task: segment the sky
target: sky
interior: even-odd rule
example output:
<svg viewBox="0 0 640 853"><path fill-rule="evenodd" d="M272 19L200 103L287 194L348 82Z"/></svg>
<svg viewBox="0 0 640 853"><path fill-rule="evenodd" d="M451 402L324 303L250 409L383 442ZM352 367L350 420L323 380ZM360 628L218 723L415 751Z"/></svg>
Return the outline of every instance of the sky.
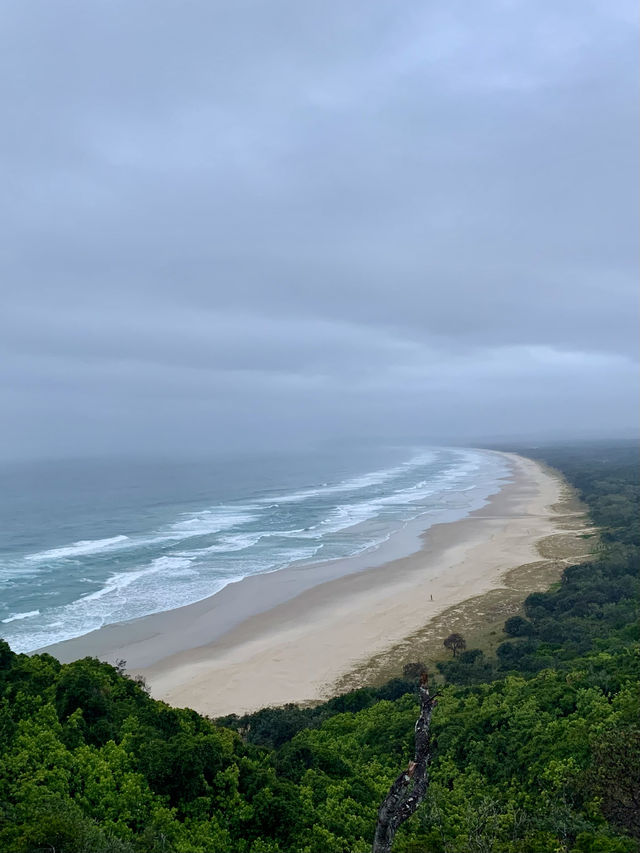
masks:
<svg viewBox="0 0 640 853"><path fill-rule="evenodd" d="M638 212L637 11L628 0L485 0L481 3L380 0L269 1L161 0L6 0L0 30L0 93L4 116L0 145L4 189L0 198L0 458L130 453L189 454L224 449L307 445L326 440L452 442L628 436L637 429Z"/></svg>

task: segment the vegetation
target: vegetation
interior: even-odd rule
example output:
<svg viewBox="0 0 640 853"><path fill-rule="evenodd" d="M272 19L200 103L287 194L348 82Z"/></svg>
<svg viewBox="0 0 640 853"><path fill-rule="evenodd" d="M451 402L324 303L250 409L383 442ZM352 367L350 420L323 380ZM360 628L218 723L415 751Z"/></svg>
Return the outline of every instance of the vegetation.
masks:
<svg viewBox="0 0 640 853"><path fill-rule="evenodd" d="M458 652L466 649L466 642L463 636L458 633L451 633L443 642L443 646L447 649L451 651L454 658L457 656Z"/></svg>
<svg viewBox="0 0 640 853"><path fill-rule="evenodd" d="M378 807L413 752L414 724L419 712L417 681L422 665L405 668L405 676L379 688L363 688L313 708L284 707L213 722L189 710L174 709L149 697L143 686L113 667L89 658L64 666L49 655L16 655L0 641L0 850L10 853L143 853L364 853L371 850ZM509 619L495 659L469 648L441 664L443 684L431 722L434 750L428 794L414 816L399 828L393 848L398 853L557 853L631 853L638 849L639 780L637 568L639 547L637 458L631 448L617 447L535 451L538 456L562 471L580 492L603 536L593 561L568 568L557 587L528 597L521 615Z"/></svg>
<svg viewBox="0 0 640 853"><path fill-rule="evenodd" d="M431 718L437 703L438 694L431 696L428 673L424 670L420 676L418 691L420 699L420 713L415 725L415 755L407 767L403 768L392 784L378 811L377 821L373 844L372 853L390 853L399 827L414 814L423 801L428 788L428 771L433 752L431 736Z"/></svg>

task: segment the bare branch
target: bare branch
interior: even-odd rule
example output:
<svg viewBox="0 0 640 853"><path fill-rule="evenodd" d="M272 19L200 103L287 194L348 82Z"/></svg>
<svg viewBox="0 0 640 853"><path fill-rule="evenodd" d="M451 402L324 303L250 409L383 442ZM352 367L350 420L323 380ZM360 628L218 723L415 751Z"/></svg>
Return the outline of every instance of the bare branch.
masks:
<svg viewBox="0 0 640 853"><path fill-rule="evenodd" d="M428 765L431 759L430 738L430 726L432 711L436 704L436 696L430 697L428 682L428 675L425 670L422 675L419 690L421 710L415 725L415 755L407 769L400 773L391 786L389 791L378 812L378 820L372 849L372 853L390 853L396 832L400 825L414 813L426 794L428 786Z"/></svg>

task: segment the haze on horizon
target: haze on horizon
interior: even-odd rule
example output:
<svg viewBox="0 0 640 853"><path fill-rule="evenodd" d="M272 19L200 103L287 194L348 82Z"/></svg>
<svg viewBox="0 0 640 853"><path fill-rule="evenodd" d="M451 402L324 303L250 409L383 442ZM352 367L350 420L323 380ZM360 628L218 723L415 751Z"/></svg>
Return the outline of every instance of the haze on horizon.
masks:
<svg viewBox="0 0 640 853"><path fill-rule="evenodd" d="M560 438L633 435L637 429L638 211L636 4L601 0L570 2L397 3L189 2L10 0L4 5L0 60L5 129L1 139L4 191L0 204L2 255L0 458L143 452L178 454L233 448L278 446L353 437L459 442L499 437Z"/></svg>

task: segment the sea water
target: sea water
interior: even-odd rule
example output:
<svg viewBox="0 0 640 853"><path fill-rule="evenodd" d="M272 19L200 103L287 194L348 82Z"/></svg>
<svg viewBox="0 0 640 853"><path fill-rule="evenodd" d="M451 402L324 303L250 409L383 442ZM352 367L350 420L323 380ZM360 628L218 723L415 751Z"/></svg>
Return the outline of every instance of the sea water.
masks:
<svg viewBox="0 0 640 853"><path fill-rule="evenodd" d="M254 454L241 457L181 461L125 459L22 462L0 465L0 633L16 651L31 651L104 626L198 601L249 575L272 572L285 567L352 556L377 547L419 516L425 526L462 517L483 505L510 471L503 456L486 451L461 448L339 448L303 453Z"/></svg>

